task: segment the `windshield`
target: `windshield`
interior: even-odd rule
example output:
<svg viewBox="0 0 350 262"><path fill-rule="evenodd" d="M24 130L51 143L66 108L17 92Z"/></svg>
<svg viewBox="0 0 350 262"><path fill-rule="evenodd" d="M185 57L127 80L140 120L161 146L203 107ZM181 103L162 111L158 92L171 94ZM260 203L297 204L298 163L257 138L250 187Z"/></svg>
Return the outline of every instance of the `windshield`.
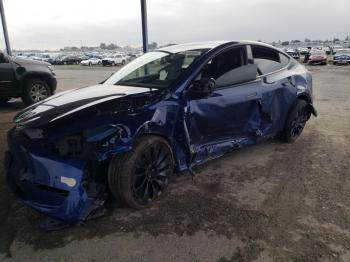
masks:
<svg viewBox="0 0 350 262"><path fill-rule="evenodd" d="M142 87L157 88L162 89L167 88L181 76L186 70L198 57L204 53L207 49L201 49L199 50L189 50L176 53L172 53L160 51L149 52L138 58L119 70L106 81L105 84L122 85L126 85Z"/></svg>
<svg viewBox="0 0 350 262"><path fill-rule="evenodd" d="M347 50L337 50L337 53L342 54L350 54L350 49L345 49Z"/></svg>
<svg viewBox="0 0 350 262"><path fill-rule="evenodd" d="M314 51L310 54L315 55L325 55L325 51L321 50L316 50L318 51Z"/></svg>

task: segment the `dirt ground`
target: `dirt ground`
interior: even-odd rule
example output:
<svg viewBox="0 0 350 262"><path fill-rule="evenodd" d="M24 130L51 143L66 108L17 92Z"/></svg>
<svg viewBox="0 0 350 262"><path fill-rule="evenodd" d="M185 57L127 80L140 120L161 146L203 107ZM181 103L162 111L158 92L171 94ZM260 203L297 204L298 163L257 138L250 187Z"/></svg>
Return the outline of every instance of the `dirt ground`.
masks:
<svg viewBox="0 0 350 262"><path fill-rule="evenodd" d="M327 66L310 67L314 78L314 89L315 103L319 116L309 121L301 137L293 144L286 144L276 141L269 141L231 153L196 170L197 176L192 180L188 174L175 174L168 191L161 199L142 211L126 209L111 209L104 217L86 222L79 226L49 233L42 232L37 225L43 216L26 207L11 194L5 182L4 169L0 167L0 260L33 261L149 261L350 261L350 66ZM11 126L11 119L21 106L17 101L0 109L0 156L1 160L6 147L5 133ZM76 80L72 71L58 70L59 82L73 85ZM102 79L111 72L99 70L98 76ZM84 77L85 82L91 81Z"/></svg>

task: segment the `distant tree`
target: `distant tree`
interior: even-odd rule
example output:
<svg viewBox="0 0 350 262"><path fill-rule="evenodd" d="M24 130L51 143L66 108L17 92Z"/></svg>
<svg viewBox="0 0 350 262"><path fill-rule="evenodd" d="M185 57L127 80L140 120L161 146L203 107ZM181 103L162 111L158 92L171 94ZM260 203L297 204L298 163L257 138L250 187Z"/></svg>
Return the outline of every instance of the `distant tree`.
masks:
<svg viewBox="0 0 350 262"><path fill-rule="evenodd" d="M159 45L155 42L151 42L153 43L148 44L148 48L151 49L156 49L158 46Z"/></svg>
<svg viewBox="0 0 350 262"><path fill-rule="evenodd" d="M100 43L100 48L102 49L106 49L106 44L104 43Z"/></svg>
<svg viewBox="0 0 350 262"><path fill-rule="evenodd" d="M119 49L120 48L117 44L111 43L105 47L107 48L105 49L112 50Z"/></svg>
<svg viewBox="0 0 350 262"><path fill-rule="evenodd" d="M333 43L334 43L341 40L337 39L339 38L335 38L333 39Z"/></svg>
<svg viewBox="0 0 350 262"><path fill-rule="evenodd" d="M80 49L80 48L74 46L72 47L71 48L72 51L76 51Z"/></svg>
<svg viewBox="0 0 350 262"><path fill-rule="evenodd" d="M283 46L288 46L289 45L289 41L284 41L280 44Z"/></svg>
<svg viewBox="0 0 350 262"><path fill-rule="evenodd" d="M291 43L300 43L302 41L298 40L292 40Z"/></svg>
<svg viewBox="0 0 350 262"><path fill-rule="evenodd" d="M276 46L276 42L274 40L272 43L273 46Z"/></svg>
<svg viewBox="0 0 350 262"><path fill-rule="evenodd" d="M304 42L308 43L312 41L311 40L307 38L305 38Z"/></svg>
<svg viewBox="0 0 350 262"><path fill-rule="evenodd" d="M348 35L345 39L347 41L349 41L350 40Z"/></svg>

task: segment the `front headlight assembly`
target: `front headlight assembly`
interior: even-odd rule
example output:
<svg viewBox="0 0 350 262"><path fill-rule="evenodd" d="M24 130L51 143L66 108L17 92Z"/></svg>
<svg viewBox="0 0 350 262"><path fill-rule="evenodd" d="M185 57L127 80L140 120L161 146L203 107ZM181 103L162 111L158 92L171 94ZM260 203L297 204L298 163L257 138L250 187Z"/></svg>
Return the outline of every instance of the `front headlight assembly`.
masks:
<svg viewBox="0 0 350 262"><path fill-rule="evenodd" d="M92 153L97 154L103 148L108 148L116 144L119 139L123 142L127 142L130 137L130 131L128 128L116 125L104 125L98 127L87 130L77 134L66 136L57 140L53 143L54 145L54 151L63 157L80 158Z"/></svg>
<svg viewBox="0 0 350 262"><path fill-rule="evenodd" d="M50 70L53 75L55 75L54 67L51 65L49 65L47 66L49 70Z"/></svg>
<svg viewBox="0 0 350 262"><path fill-rule="evenodd" d="M75 135L77 136L68 136L63 138L59 140L54 143L55 150L57 151L60 156L65 157L78 157L82 155L83 153L83 140L81 136Z"/></svg>

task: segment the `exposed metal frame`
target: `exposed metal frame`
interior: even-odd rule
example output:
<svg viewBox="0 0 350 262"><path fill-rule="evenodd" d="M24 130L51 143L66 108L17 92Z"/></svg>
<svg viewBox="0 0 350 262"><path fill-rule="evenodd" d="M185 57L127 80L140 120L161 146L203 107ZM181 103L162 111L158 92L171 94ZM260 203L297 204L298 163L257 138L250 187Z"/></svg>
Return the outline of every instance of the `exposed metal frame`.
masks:
<svg viewBox="0 0 350 262"><path fill-rule="evenodd" d="M11 56L12 54L10 44L8 33L6 21L4 8L3 4L3 0L0 0L0 12L2 24L4 36L6 46L7 54Z"/></svg>

